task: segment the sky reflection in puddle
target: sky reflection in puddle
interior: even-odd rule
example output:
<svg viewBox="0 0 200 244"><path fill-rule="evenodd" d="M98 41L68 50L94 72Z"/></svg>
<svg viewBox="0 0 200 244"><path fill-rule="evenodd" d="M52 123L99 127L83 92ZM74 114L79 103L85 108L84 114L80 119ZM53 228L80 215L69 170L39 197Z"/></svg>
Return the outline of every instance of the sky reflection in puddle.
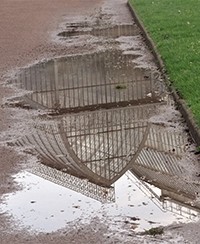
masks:
<svg viewBox="0 0 200 244"><path fill-rule="evenodd" d="M139 226L134 230L139 231L161 225L168 225L175 221L188 222L188 219L160 209L134 184L138 180L132 177L128 174L123 175L115 184L115 193L116 199L115 203L111 203L103 204L95 200L76 192L50 182L30 173L23 172L16 175L16 181L23 185L24 189L13 194L8 194L4 196L4 202L1 207L3 212L8 212L20 226L19 228L28 228L32 231L47 232L55 231L61 228L67 227L71 223L89 223L92 218L97 217L112 228L124 228L135 225L135 224Z"/></svg>

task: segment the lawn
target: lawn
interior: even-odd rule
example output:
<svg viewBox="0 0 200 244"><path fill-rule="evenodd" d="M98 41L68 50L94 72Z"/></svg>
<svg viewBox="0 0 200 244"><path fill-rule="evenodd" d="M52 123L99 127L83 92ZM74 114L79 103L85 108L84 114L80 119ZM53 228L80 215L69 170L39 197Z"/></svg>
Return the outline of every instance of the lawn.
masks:
<svg viewBox="0 0 200 244"><path fill-rule="evenodd" d="M200 0L129 0L139 16L154 42L163 60L170 80L180 95L186 102L188 106L191 110L197 123L200 128Z"/></svg>

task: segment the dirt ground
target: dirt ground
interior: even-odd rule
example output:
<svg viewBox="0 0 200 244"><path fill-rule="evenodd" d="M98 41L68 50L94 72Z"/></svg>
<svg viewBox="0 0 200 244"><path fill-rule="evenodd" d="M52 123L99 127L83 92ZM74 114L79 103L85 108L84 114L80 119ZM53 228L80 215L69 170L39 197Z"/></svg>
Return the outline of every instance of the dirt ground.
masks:
<svg viewBox="0 0 200 244"><path fill-rule="evenodd" d="M93 18L100 12L104 2L103 0L72 0L59 0L55 1L49 0L22 0L18 1L14 0L1 0L0 13L0 98L1 103L0 112L0 182L1 186L0 191L0 197L4 194L17 191L20 187L14 183L12 176L26 167L27 156L20 154L11 148L6 146L6 141L23 133L29 123L30 115L29 113L17 108L9 108L4 105L5 98L16 95L16 90L4 84L7 79L19 68L38 61L44 59L76 52L80 49L82 52L96 48L89 43L83 46L76 44L66 46L55 38L55 33L62 29L63 25L67 19L79 19L83 20L88 17ZM6 214L0 214L0 243L17 243L15 244L32 243L36 244L42 243L46 244L51 243L78 243L82 244L91 243L97 244L106 243L110 244L113 243L199 243L200 235L198 230L199 224L193 224L167 227L165 237L146 237L126 236L122 234L114 233L110 234L108 228L105 223L100 223L99 219L94 219L92 224L83 226L76 226L56 232L44 234L44 233L31 234L27 231L13 231L11 220L7 218ZM131 17L126 6L126 1L122 0L113 1L113 0L107 1L105 9L107 10L108 15L112 15L114 21L118 22L122 21L127 22L131 21ZM14 135L13 131L17 132ZM115 6L114 10L111 9Z"/></svg>
<svg viewBox="0 0 200 244"><path fill-rule="evenodd" d="M50 41L50 33L54 31L63 20L65 16L72 16L77 15L80 13L84 15L91 14L99 5L101 1L84 1L84 3L80 1L59 1L55 2L46 0L42 1L16 1L1 1L0 18L0 30L1 34L0 39L0 75L1 87L0 92L1 104L3 104L4 99L15 94L15 91L11 88L3 86L7 72L11 73L16 69L24 66L32 62L57 55L62 55L68 52L64 46L56 44ZM1 159L1 179L3 179L3 183L1 183L1 193L5 193L14 188L10 183L10 175L18 171L21 158L19 158L13 150L7 148L2 145L0 149ZM24 122L19 118L24 116L24 111L13 109L10 110L3 106L0 107L0 121L1 125L0 129L1 133L1 142L4 142L5 138L5 131L9 130L12 126L18 122Z"/></svg>

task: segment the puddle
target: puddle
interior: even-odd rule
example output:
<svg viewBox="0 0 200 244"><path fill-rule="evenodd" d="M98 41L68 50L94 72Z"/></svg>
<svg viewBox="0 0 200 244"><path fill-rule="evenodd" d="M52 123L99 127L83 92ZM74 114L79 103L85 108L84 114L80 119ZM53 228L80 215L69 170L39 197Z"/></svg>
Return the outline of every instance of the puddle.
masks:
<svg viewBox="0 0 200 244"><path fill-rule="evenodd" d="M134 225L135 231L140 231L162 225L167 225L173 222L186 222L197 219L197 212L193 210L187 210L185 207L185 215L180 216L172 214L163 208L164 204L158 201L153 194L148 194L141 182L129 172L119 179L113 186L115 189L115 202L102 204L101 202L79 193L88 190L80 184L75 191L66 188L50 182L30 173L24 172L16 175L16 181L24 186L24 189L14 194L9 194L4 197L4 203L1 208L3 212L7 211L18 224L19 228L27 228L31 231L46 232L56 231L61 228L68 227L77 223L89 223L93 218L98 217L102 221L109 225L111 229L119 229L130 230ZM158 195L162 192L156 187L148 187ZM181 205L177 203L174 209L181 209ZM74 187L74 181L72 181L70 186ZM95 195L101 195L97 190ZM64 179L62 184L65 184ZM182 207L182 213L183 211L184 207Z"/></svg>
<svg viewBox="0 0 200 244"><path fill-rule="evenodd" d="M67 30L64 31L59 33L58 36L63 37L77 37L83 35L91 35L97 37L114 38L114 39L119 37L122 36L130 36L137 35L140 33L139 31L133 24L129 25L120 25L108 27L100 27L96 28L88 26L83 24L81 25L77 23L78 24L71 24L67 26Z"/></svg>
<svg viewBox="0 0 200 244"><path fill-rule="evenodd" d="M185 221L198 219L200 206L198 200L199 186L198 182L187 182L185 178L187 172L180 163L186 151L187 138L184 134L174 129L167 130L165 123L156 123L150 122L152 117L158 115L161 107L168 104L169 99L167 90L158 72L150 69L138 68L134 61L139 57L132 52L125 52L116 48L111 48L106 50L94 53L71 55L39 63L21 70L14 82L19 88L28 92L23 97L12 99L8 103L28 109L38 109L43 110L43 116L38 116L31 131L15 141L9 141L7 145L31 149L30 152L37 156L41 164L35 164L31 170L32 174L24 172L16 175L16 181L24 185L24 190L12 194L6 195L2 210L8 212L21 226L30 227L30 230L49 232L77 223L89 223L92 218L97 217L108 224L111 228L132 230L139 231L153 227L170 224L174 221ZM131 25L122 25L109 27L88 27L72 24L59 36L73 37L87 34L98 37L117 38L123 36L131 36L136 34L137 28Z"/></svg>
<svg viewBox="0 0 200 244"><path fill-rule="evenodd" d="M113 51L106 51L92 54L69 56L52 60L32 66L22 71L19 75L16 84L21 88L32 92L31 94L27 94L19 104L25 107L30 107L42 109L47 109L62 112L79 112L85 110L96 110L102 108L125 107L129 105L136 105L162 102L167 93L164 86L152 71L139 68L136 68L133 61L135 57L133 54L123 54L122 51L115 50Z"/></svg>

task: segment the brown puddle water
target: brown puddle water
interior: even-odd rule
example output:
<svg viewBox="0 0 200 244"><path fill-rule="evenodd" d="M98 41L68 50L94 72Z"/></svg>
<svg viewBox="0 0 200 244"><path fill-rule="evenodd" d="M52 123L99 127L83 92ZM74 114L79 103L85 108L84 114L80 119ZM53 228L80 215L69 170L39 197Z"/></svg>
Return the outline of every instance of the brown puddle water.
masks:
<svg viewBox="0 0 200 244"><path fill-rule="evenodd" d="M5 196L5 203L2 207L2 211L8 211L25 226L30 226L32 230L49 232L67 226L75 221L87 222L96 216L105 221L113 228L124 228L133 226L136 231L160 225L164 225L180 220L185 222L189 219L198 219L200 206L195 197L199 191L199 185L185 182L182 176L187 172L179 163L185 153L186 138L182 133L166 131L165 126L151 123L149 119L159 113L159 108L167 104L168 100L168 94L157 72L136 67L133 54L124 54L117 49L88 54L69 56L43 62L25 69L20 72L15 82L18 87L31 92L19 98L12 100L13 105L24 107L44 110L46 114L36 119L31 133L23 136L16 141L9 142L9 145L27 148L31 148L31 152L39 157L40 163L35 163L29 171L33 174L23 172L16 176L16 181L24 185L24 190ZM113 27L111 36L126 35L126 31L121 27ZM102 35L108 29L96 29L89 32L95 35ZM128 27L130 36L132 29ZM165 211L170 210L172 214Z"/></svg>

